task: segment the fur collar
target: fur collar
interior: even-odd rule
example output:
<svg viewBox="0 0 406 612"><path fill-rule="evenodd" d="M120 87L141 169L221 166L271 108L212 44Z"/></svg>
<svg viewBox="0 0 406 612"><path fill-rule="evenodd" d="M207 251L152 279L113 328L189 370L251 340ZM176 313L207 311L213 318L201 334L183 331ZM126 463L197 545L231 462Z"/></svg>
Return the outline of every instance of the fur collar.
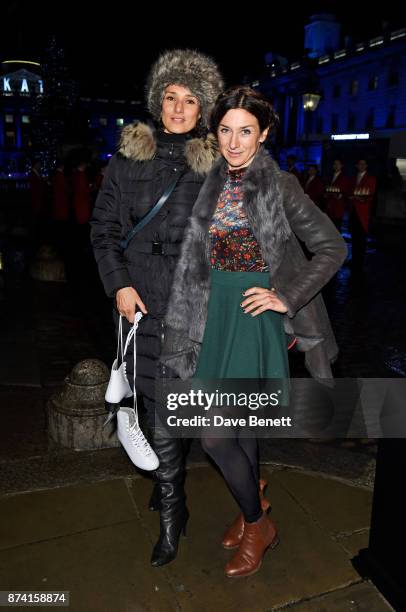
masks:
<svg viewBox="0 0 406 612"><path fill-rule="evenodd" d="M119 152L126 158L141 162L148 161L153 159L157 149L157 145L155 135L153 129L147 124L140 122L135 122L124 127L121 134L119 145ZM208 135L206 139L200 138L193 138L186 141L185 148L185 156L187 165L195 172L201 175L206 175L210 170L218 154L217 142L213 135Z"/></svg>

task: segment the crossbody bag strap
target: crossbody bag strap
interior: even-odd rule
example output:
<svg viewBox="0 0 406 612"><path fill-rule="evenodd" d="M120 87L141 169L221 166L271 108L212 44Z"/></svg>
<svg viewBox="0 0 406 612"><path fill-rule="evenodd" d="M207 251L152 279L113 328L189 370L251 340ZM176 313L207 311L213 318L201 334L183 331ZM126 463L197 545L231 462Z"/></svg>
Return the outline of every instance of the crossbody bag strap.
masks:
<svg viewBox="0 0 406 612"><path fill-rule="evenodd" d="M162 195L152 209L138 222L120 242L120 246L125 250L128 246L130 242L136 234L148 224L156 215L162 207L166 202L174 190L182 175L182 171L176 175L176 176L170 183Z"/></svg>

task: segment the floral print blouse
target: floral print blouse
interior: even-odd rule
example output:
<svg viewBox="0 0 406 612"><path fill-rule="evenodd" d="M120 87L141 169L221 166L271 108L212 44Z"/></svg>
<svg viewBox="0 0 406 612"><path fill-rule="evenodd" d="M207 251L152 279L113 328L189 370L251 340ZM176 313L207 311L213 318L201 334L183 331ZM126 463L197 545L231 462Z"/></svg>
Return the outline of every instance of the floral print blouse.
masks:
<svg viewBox="0 0 406 612"><path fill-rule="evenodd" d="M263 259L259 246L251 230L243 203L243 190L242 179L246 168L235 170L227 170L226 181L220 194L215 212L209 230L212 245L210 261L212 268L225 271L251 271L262 272L269 271L267 266Z"/></svg>

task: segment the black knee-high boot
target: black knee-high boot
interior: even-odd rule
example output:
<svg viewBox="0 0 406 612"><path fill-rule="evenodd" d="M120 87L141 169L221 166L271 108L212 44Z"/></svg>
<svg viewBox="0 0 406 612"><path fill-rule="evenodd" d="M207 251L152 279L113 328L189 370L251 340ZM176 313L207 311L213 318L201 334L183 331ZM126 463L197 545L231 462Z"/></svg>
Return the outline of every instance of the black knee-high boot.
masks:
<svg viewBox="0 0 406 612"><path fill-rule="evenodd" d="M155 481L152 491L148 505L148 509L151 511L158 511L160 508L160 488L157 481L156 483ZM192 440L187 438L182 438L182 443L185 461L189 452L191 446Z"/></svg>
<svg viewBox="0 0 406 612"><path fill-rule="evenodd" d="M152 566L160 566L168 563L176 557L180 535L185 532L186 525L189 515L186 505L186 498L184 490L185 470L185 454L182 439L163 437L159 430L151 431L152 439L152 445L160 461L160 465L153 475L157 492L160 515L160 535L152 553L151 562Z"/></svg>

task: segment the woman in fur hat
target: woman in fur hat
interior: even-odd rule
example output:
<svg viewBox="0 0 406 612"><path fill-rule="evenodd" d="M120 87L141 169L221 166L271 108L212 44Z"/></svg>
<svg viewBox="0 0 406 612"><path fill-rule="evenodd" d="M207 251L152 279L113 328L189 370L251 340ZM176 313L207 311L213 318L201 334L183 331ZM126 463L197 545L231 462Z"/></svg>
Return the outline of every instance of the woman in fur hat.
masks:
<svg viewBox="0 0 406 612"><path fill-rule="evenodd" d="M243 378L282 379L289 377L286 333L296 336L298 349L305 352L305 362L312 376L320 380L331 377L330 363L337 357L337 347L320 292L345 259L347 250L342 238L326 215L309 199L294 176L281 170L262 145L278 119L266 99L250 88L240 87L226 91L218 98L212 114L211 128L217 136L221 155L209 173L197 200L186 231L169 301L164 348L161 360L184 379L194 375L197 379ZM228 438L220 438L203 429L202 446L218 465L241 511L225 533L222 544L226 548L238 548L224 569L228 578L252 575L259 569L266 549L279 543L276 526L266 513L269 504L263 495L264 482L260 482L257 441L237 428ZM309 262L297 238L304 242L313 257Z"/></svg>
<svg viewBox="0 0 406 612"><path fill-rule="evenodd" d="M160 535L150 562L155 566L166 564L176 556L179 536L188 518L184 492L185 452L181 439L160 437L154 428L155 398L154 382L158 373L158 359L164 334L163 323L173 275L186 223L205 177L210 169L217 154L215 138L206 137L209 113L223 85L217 66L211 58L193 50L172 50L162 54L151 69L146 88L148 108L159 127L156 132L144 123L133 123L122 130L118 153L111 158L93 213L91 239L101 278L106 292L115 302L114 318L117 326L119 314L125 317L125 333L129 330L137 308L143 313L137 334L137 392L142 395L151 427L152 445L160 464L154 475L155 485L149 509L160 511ZM150 222L137 233L124 251L119 242L154 206L179 174L175 188L164 205ZM133 381L133 357L131 343L126 358L128 380Z"/></svg>

